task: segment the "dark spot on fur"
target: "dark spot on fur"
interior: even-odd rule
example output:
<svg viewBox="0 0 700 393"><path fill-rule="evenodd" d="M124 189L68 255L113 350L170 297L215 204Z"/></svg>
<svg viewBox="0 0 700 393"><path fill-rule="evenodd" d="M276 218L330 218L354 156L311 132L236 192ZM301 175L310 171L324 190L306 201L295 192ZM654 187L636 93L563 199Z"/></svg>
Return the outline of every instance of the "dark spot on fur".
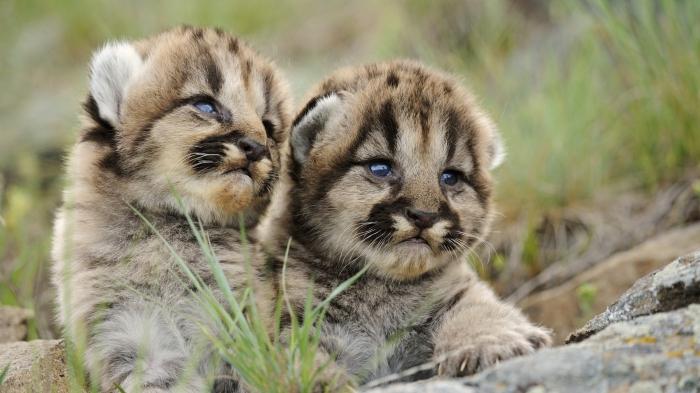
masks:
<svg viewBox="0 0 700 393"><path fill-rule="evenodd" d="M213 57L208 51L204 50L202 57L202 61L204 62L205 75L207 83L211 89L215 96L218 94L222 86L223 82L223 77L221 71L218 66Z"/></svg>
<svg viewBox="0 0 700 393"><path fill-rule="evenodd" d="M453 109L448 111L447 116L445 127L446 136L446 140L448 151L446 162L450 162L454 155L457 143L460 127L460 123L459 115Z"/></svg>
<svg viewBox="0 0 700 393"><path fill-rule="evenodd" d="M244 62L241 72L241 77L243 81L246 88L248 88L250 84L250 77L252 70L252 60L248 59L247 58Z"/></svg>
<svg viewBox="0 0 700 393"><path fill-rule="evenodd" d="M189 164L194 171L199 174L203 174L211 172L217 169L223 161L226 147L225 144L234 144L244 135L238 131L234 131L221 135L211 136L203 139L196 144L191 148L187 159Z"/></svg>
<svg viewBox="0 0 700 393"><path fill-rule="evenodd" d="M213 393L239 393L239 382L232 377L219 378L215 380L212 390Z"/></svg>
<svg viewBox="0 0 700 393"><path fill-rule="evenodd" d="M100 126L96 126L87 130L81 137L81 142L92 142L97 144L114 148L116 147L116 137L114 129L108 129Z"/></svg>
<svg viewBox="0 0 700 393"><path fill-rule="evenodd" d="M410 201L405 198L399 198L399 199L377 204L372 208L366 221L361 224L357 234L360 239L368 244L372 244L376 247L380 247L389 242L395 232L394 225L394 219L392 216L397 214L401 215L405 209L411 206Z"/></svg>
<svg viewBox="0 0 700 393"><path fill-rule="evenodd" d="M453 91L453 88L449 85L450 84L446 82L444 83L443 84L443 93L445 93L447 95L451 95Z"/></svg>
<svg viewBox="0 0 700 393"><path fill-rule="evenodd" d="M399 79L397 75L396 74L392 72L387 77L387 83L390 87L394 87L398 86L399 83Z"/></svg>
<svg viewBox="0 0 700 393"><path fill-rule="evenodd" d="M388 144L388 146L392 154L395 153L396 149L398 129L398 125L394 113L392 102L387 100L382 106L378 116L379 123L382 128L383 134Z"/></svg>
<svg viewBox="0 0 700 393"><path fill-rule="evenodd" d="M270 194L279 177L278 171L274 168L263 181L257 194L257 197L262 197Z"/></svg>
<svg viewBox="0 0 700 393"><path fill-rule="evenodd" d="M265 69L262 76L263 86L263 96L265 100L265 104L264 115L268 114L270 107L270 103L273 85L274 77L273 73L269 69Z"/></svg>
<svg viewBox="0 0 700 393"><path fill-rule="evenodd" d="M112 151L106 155L99 161L98 165L100 169L105 171L110 172L120 177L124 175L124 172L121 166L119 156L116 151Z"/></svg>
<svg viewBox="0 0 700 393"><path fill-rule="evenodd" d="M196 40L199 40L203 39L204 34L204 30L203 29L198 27L193 27L195 28L191 28L193 38Z"/></svg>
<svg viewBox="0 0 700 393"><path fill-rule="evenodd" d="M239 49L239 42L237 38L235 37L231 37L229 38L228 47L229 51L235 56L238 55Z"/></svg>
<svg viewBox="0 0 700 393"><path fill-rule="evenodd" d="M282 268L283 264L279 260L274 257L270 255L267 255L265 261L264 268L266 273L267 273L271 276L273 276L280 272Z"/></svg>
<svg viewBox="0 0 700 393"><path fill-rule="evenodd" d="M419 103L418 114L420 123L422 139L422 145L423 151L427 151L429 142L429 135L430 131L429 124L429 117L431 106L430 102L426 96L421 96Z"/></svg>
<svg viewBox="0 0 700 393"><path fill-rule="evenodd" d="M275 131L275 127L273 123L269 120L266 119L262 120L263 127L264 127L266 132L266 136L269 138L273 138Z"/></svg>

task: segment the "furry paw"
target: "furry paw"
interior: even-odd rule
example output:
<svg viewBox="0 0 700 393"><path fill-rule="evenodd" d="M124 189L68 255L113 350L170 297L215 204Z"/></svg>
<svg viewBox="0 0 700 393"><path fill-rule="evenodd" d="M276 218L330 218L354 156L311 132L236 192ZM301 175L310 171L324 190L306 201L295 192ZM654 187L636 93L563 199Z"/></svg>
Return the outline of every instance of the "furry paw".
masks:
<svg viewBox="0 0 700 393"><path fill-rule="evenodd" d="M355 392L356 385L351 375L344 369L332 362L327 364L324 369L317 378L314 384L312 391L314 393L332 393L339 392L346 393Z"/></svg>
<svg viewBox="0 0 700 393"><path fill-rule="evenodd" d="M531 353L540 348L547 346L551 343L550 330L538 327L526 322L506 324L502 326L494 326L489 330L477 335L447 338L437 342L434 357L437 364L437 372L438 376L457 377L473 374L506 359Z"/></svg>

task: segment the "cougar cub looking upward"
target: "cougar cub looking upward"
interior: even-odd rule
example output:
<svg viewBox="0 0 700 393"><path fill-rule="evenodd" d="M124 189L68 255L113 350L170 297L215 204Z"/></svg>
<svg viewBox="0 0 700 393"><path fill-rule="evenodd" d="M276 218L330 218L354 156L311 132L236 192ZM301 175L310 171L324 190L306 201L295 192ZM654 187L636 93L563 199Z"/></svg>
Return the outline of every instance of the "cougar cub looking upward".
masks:
<svg viewBox="0 0 700 393"><path fill-rule="evenodd" d="M239 214L250 228L268 205L271 188L279 176L279 147L286 143L289 118L287 90L274 66L236 38L218 30L182 27L136 42L109 43L96 52L92 60L84 126L68 160L64 204L58 212L55 227L53 280L59 291L60 307L59 318L71 339L79 342L82 333L86 336L86 366L102 391L112 391L118 385L128 392L169 390L176 387L195 392L206 391L205 377L212 373L196 339L203 336L198 326L205 323L202 307L194 301L192 285L178 268L165 245L133 211L132 207L143 213L196 274L214 287L212 274L184 214L201 223L234 289L244 281L244 260L239 241ZM202 357L191 372L186 367ZM263 299L264 289L257 292Z"/></svg>
<svg viewBox="0 0 700 393"><path fill-rule="evenodd" d="M517 309L498 300L490 288L479 280L467 265L466 254L486 235L491 211L491 180L489 171L500 164L504 150L493 124L472 98L453 78L410 61L398 61L340 70L318 85L293 123L287 182L282 192L288 200L277 199L271 221L266 225L270 237L265 241L275 254L282 255L289 235L292 240L286 271L286 294L295 308L302 308L309 286L316 302L326 297L335 287L367 265L370 270L332 302L321 330L322 358L335 357L336 365L349 371L360 383L430 361L438 360L437 374L455 376L472 373L503 359L534 351L549 342L549 332L530 323ZM281 280L281 258L269 263L270 274Z"/></svg>

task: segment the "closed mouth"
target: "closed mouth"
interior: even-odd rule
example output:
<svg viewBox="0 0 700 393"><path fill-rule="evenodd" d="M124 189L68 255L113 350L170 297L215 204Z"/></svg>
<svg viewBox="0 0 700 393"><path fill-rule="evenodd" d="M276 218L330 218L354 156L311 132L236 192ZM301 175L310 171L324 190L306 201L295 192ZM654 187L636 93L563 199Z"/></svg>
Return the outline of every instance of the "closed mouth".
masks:
<svg viewBox="0 0 700 393"><path fill-rule="evenodd" d="M235 168L229 169L223 172L223 175L226 175L236 173L240 173L249 177L252 179L252 176L250 172L247 168L243 167L244 168Z"/></svg>
<svg viewBox="0 0 700 393"><path fill-rule="evenodd" d="M407 239L400 242L400 244L417 245L424 245L428 246L428 244L426 240L421 237L415 236L417 237L412 237Z"/></svg>

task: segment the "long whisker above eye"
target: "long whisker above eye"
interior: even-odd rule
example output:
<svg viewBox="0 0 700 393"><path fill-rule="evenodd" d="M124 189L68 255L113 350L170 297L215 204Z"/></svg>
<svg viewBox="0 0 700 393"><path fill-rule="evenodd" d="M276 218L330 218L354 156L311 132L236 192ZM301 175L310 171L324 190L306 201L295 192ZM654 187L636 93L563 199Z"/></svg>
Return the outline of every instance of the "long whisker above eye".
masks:
<svg viewBox="0 0 700 393"><path fill-rule="evenodd" d="M203 160L196 162L193 166L195 167L207 164L211 164L216 163L215 161L207 160Z"/></svg>
<svg viewBox="0 0 700 393"><path fill-rule="evenodd" d="M196 152L191 152L189 153L188 153L187 157L201 157L212 156L219 157L223 154L208 153Z"/></svg>

